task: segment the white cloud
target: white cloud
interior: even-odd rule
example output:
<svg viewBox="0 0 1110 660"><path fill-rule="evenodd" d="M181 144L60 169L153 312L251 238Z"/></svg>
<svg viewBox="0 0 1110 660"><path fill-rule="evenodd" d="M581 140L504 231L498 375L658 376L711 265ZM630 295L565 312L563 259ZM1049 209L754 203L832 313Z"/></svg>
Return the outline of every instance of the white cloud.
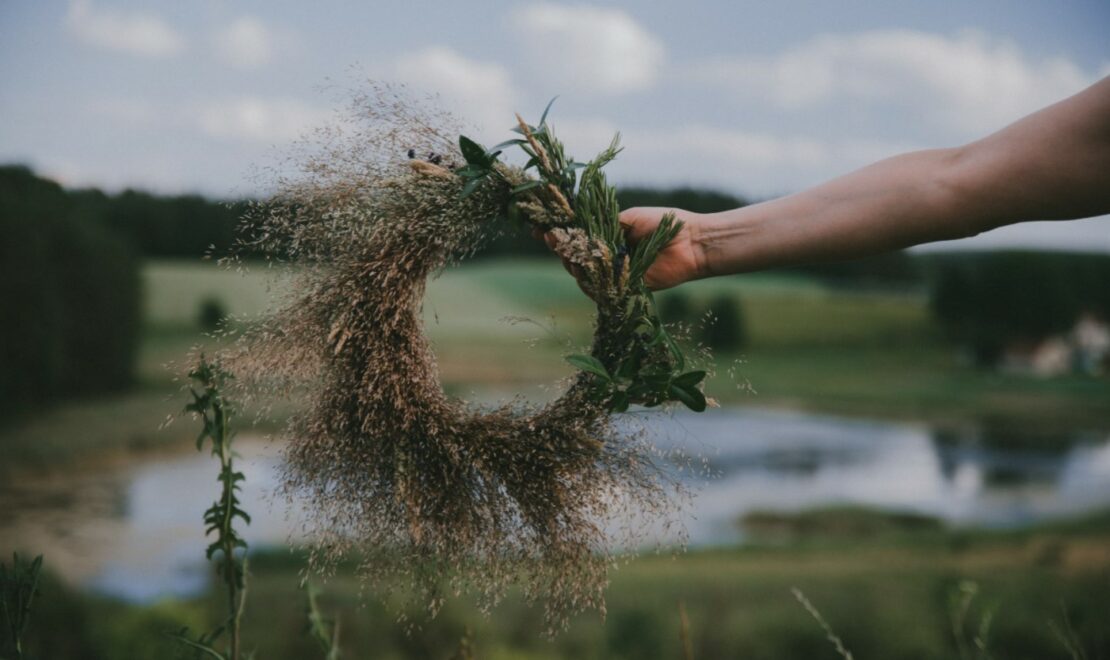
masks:
<svg viewBox="0 0 1110 660"><path fill-rule="evenodd" d="M883 158L914 149L918 145L846 138L820 138L796 134L741 130L696 123L672 128L631 128L622 132L625 151L610 168L615 180L625 183L709 186L760 197L788 193L823 181ZM601 119L578 119L566 118L555 125L556 132L572 149L576 158L587 158L607 144L616 130L616 125Z"/></svg>
<svg viewBox="0 0 1110 660"><path fill-rule="evenodd" d="M622 10L581 5L572 6L549 3L535 3L519 9L512 15L512 24L524 43L522 51L548 83L568 89L617 94L650 88L655 83L666 54L661 41Z"/></svg>
<svg viewBox="0 0 1110 660"><path fill-rule="evenodd" d="M296 140L315 127L323 125L331 116L329 112L295 99L283 98L265 98L245 96L208 102L200 105L195 114L195 121L201 130L212 137L275 144Z"/></svg>
<svg viewBox="0 0 1110 660"><path fill-rule="evenodd" d="M217 31L215 35L215 43L218 53L231 65L241 69L252 69L267 64L272 58L275 48L275 34L257 18L244 16Z"/></svg>
<svg viewBox="0 0 1110 660"><path fill-rule="evenodd" d="M478 128L480 136L502 135L511 124L518 95L512 85L508 71L498 64L482 62L467 58L448 48L437 46L400 57L394 65L393 75L402 82L422 91L440 95L444 108L456 116Z"/></svg>
<svg viewBox="0 0 1110 660"><path fill-rule="evenodd" d="M165 111L149 99L135 96L105 96L88 101L86 107L89 112L116 122L132 126L149 125L158 123L165 118Z"/></svg>
<svg viewBox="0 0 1110 660"><path fill-rule="evenodd" d="M155 16L137 13L129 13L93 6L89 0L71 0L65 19L67 29L88 45L145 57L164 57L177 54L185 48L185 39L166 22Z"/></svg>
<svg viewBox="0 0 1110 660"><path fill-rule="evenodd" d="M938 242L920 246L914 249L923 252L939 250L955 250L962 249L979 250L1005 248L1030 248L1052 250L1068 250L1110 253L1110 214L1086 219L1063 222L1059 221L1028 222L1008 226L989 231L970 238Z"/></svg>
<svg viewBox="0 0 1110 660"><path fill-rule="evenodd" d="M857 112L897 112L929 122L964 138L994 129L1075 92L1099 79L1098 72L1087 71L1063 57L1035 59L1025 55L1015 43L970 30L951 36L910 30L880 30L848 35L823 35L769 57L726 57L694 64L690 75L702 81L726 86L745 104L769 97L778 108L789 110L831 106L841 102L865 106Z"/></svg>
<svg viewBox="0 0 1110 660"><path fill-rule="evenodd" d="M637 131L628 133L626 141L630 152L649 183L668 183L658 172L664 172L672 182L714 186L762 197L787 193L815 184L908 149L906 145L845 138L818 138L802 135L740 130L693 124L670 131Z"/></svg>
<svg viewBox="0 0 1110 660"><path fill-rule="evenodd" d="M106 158L102 155L83 160L68 158L47 161L42 164L36 164L36 171L41 175L54 180L65 187L74 188L95 187L110 191L120 191L128 188L160 191L170 193L180 193L188 190L188 173L179 161L167 154L147 153L119 159L106 167Z"/></svg>

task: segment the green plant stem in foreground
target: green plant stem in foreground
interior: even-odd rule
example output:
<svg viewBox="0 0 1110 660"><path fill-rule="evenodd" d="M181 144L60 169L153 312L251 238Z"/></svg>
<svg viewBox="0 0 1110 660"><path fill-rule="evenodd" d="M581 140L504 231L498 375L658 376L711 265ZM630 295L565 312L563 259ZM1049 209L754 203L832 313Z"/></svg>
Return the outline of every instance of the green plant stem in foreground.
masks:
<svg viewBox="0 0 1110 660"><path fill-rule="evenodd" d="M318 603L319 590L312 582L307 582L305 586L307 606L306 613L308 624L308 633L317 643L324 654L325 660L339 660L341 656L339 642L340 627L338 619L330 619L324 616L320 610Z"/></svg>
<svg viewBox="0 0 1110 660"><path fill-rule="evenodd" d="M237 494L245 477L242 473L235 470L230 422L233 408L223 396L221 388L230 376L217 365L208 361L201 355L197 365L189 375L196 387L189 387L193 400L186 406L185 411L199 416L203 423L203 428L197 439L197 449L202 450L205 440L211 441L211 452L220 462L219 480L222 486L219 498L205 513L206 534L216 533L216 539L207 547L206 556L210 561L219 552L218 573L227 591L227 619L225 624L195 641L188 638L186 629L173 637L211 657L233 660L241 659L241 622L246 599L246 543L234 526L236 517L250 524L250 516L241 509ZM225 653L220 653L212 645L226 630L228 637Z"/></svg>
<svg viewBox="0 0 1110 660"><path fill-rule="evenodd" d="M16 552L10 569L0 562L0 612L3 616L4 631L8 639L0 648L0 654L9 652L3 647L10 644L12 656L18 660L25 656L22 641L29 622L32 602L37 594L43 555L39 555L29 563L22 561Z"/></svg>

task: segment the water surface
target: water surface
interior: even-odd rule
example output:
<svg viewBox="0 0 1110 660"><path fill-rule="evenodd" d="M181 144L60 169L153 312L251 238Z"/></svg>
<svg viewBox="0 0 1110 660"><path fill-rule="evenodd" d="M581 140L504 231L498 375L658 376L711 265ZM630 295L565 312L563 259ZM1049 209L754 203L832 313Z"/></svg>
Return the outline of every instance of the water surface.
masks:
<svg viewBox="0 0 1110 660"><path fill-rule="evenodd" d="M736 521L750 510L797 510L836 504L850 504L933 515L955 526L1018 526L1110 506L1110 432L1068 430L1044 448L1017 434L979 427L938 430L927 426L749 409L722 409L701 414L634 415L659 447L698 457L681 478L697 494L681 515L693 545L743 542L743 534ZM33 484L0 486L0 546L18 545L47 555L51 568L74 582L101 591L139 599L194 592L205 584L201 516L218 493L216 463L206 452L153 457L93 473L80 470ZM300 539L300 514L275 495L280 449L257 437L239 439L240 467L247 477L241 499L254 519L244 536L254 547ZM655 540L667 543L678 537L663 535Z"/></svg>

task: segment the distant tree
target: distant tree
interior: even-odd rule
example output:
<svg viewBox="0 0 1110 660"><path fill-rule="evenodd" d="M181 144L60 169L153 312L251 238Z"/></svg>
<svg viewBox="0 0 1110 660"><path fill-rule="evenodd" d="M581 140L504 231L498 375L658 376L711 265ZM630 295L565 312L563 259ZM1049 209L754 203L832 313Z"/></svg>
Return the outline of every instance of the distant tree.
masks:
<svg viewBox="0 0 1110 660"><path fill-rule="evenodd" d="M101 223L85 218L64 190L55 183L37 177L25 167L0 167L0 297L6 310L0 322L0 409L14 409L28 402L45 401L62 396L125 387L131 380L139 323L139 282L137 261L128 246Z"/></svg>
<svg viewBox="0 0 1110 660"><path fill-rule="evenodd" d="M801 265L782 269L782 272L793 272L814 277L833 286L844 287L901 288L913 287L923 283L923 273L919 260L906 251L896 251L863 258L845 261Z"/></svg>
<svg viewBox="0 0 1110 660"><path fill-rule="evenodd" d="M672 188L622 187L617 190L618 201L622 209L634 207L664 207L679 208L699 213L714 213L733 209L749 205L748 199L717 191L684 187Z"/></svg>
<svg viewBox="0 0 1110 660"><path fill-rule="evenodd" d="M996 252L939 255L927 258L926 266L930 273L930 309L951 339L969 347L983 365L993 363L1007 344L1016 341L1035 341L1071 329L1083 311L1105 314L1109 309L1110 255L1000 251Z"/></svg>

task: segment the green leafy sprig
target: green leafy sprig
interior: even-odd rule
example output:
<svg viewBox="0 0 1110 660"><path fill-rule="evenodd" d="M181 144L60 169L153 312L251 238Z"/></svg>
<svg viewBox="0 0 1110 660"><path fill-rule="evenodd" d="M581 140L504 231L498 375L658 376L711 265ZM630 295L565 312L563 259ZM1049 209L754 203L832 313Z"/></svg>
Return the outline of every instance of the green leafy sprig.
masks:
<svg viewBox="0 0 1110 660"><path fill-rule="evenodd" d="M3 616L4 637L0 639L0 655L7 657L8 652L17 660L25 657L22 639L28 626L33 602L37 594L43 558L40 554L29 562L21 559L18 553L13 553L13 561L10 568L0 561L0 612Z"/></svg>
<svg viewBox="0 0 1110 660"><path fill-rule="evenodd" d="M586 237L589 255L585 276L587 287L598 306L598 319L593 346L589 355L570 355L566 360L580 371L580 383L587 388L593 399L615 412L625 411L632 403L651 407L675 400L700 413L708 404L701 387L707 372L700 370L686 370L686 356L662 323L652 294L644 283L644 276L662 249L676 237L684 225L671 213L665 214L654 231L631 246L619 220L620 209L615 188L609 184L602 169L622 152L618 133L607 148L586 164L569 157L547 120L553 98L535 126L518 117L518 126L511 129L521 136L487 149L468 137L460 135L459 146L466 165L454 171L462 179L461 196L466 198L485 184L509 187L505 217L520 218L544 230L559 229L581 232ZM521 171L509 167L498 159L506 148L519 147L528 158Z"/></svg>
<svg viewBox="0 0 1110 660"><path fill-rule="evenodd" d="M224 660L238 660L242 657L240 633L242 613L246 600L246 552L248 545L234 525L237 519L250 524L250 515L242 509L238 494L245 476L235 468L236 453L232 449L233 434L230 425L233 407L223 396L223 386L231 376L218 365L205 359L203 354L189 376L195 385L190 387L192 400L184 410L199 417L202 423L202 429L196 440L197 451L202 450L206 440L210 440L211 454L221 462L218 480L222 486L220 496L204 514L207 536L215 533L216 539L207 547L206 558L211 561L219 554L217 572L224 585L227 596L228 617L224 624L194 640L186 628L170 636L204 656ZM214 645L226 631L228 637L225 651L218 651Z"/></svg>

